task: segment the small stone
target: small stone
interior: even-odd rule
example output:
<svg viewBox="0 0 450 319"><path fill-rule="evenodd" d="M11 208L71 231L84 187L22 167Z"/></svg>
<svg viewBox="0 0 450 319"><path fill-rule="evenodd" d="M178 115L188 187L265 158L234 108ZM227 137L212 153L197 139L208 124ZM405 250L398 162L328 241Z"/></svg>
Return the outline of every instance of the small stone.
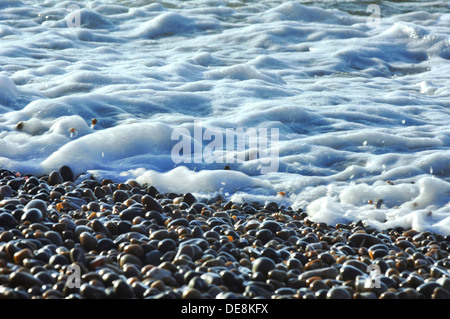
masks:
<svg viewBox="0 0 450 319"><path fill-rule="evenodd" d="M278 222L270 220L267 220L260 224L259 229L266 229L270 230L273 234L276 234L276 232L281 230L282 228L282 227Z"/></svg>
<svg viewBox="0 0 450 319"><path fill-rule="evenodd" d="M48 179L48 184L51 186L53 186L61 184L64 182L63 178L59 172L57 171L53 171L49 174Z"/></svg>
<svg viewBox="0 0 450 319"><path fill-rule="evenodd" d="M349 293L347 289L340 287L334 287L329 290L328 291L326 297L328 299L352 299L352 297L350 293Z"/></svg>
<svg viewBox="0 0 450 319"><path fill-rule="evenodd" d="M427 298L431 298L432 295L435 288L441 287L438 283L434 282L427 282L420 285L416 288L417 292L422 294Z"/></svg>
<svg viewBox="0 0 450 319"><path fill-rule="evenodd" d="M273 269L275 269L276 265L274 261L272 259L265 257L260 257L253 261L252 268L253 273L259 272L263 274L267 277L268 273Z"/></svg>
<svg viewBox="0 0 450 319"><path fill-rule="evenodd" d="M150 211L154 210L158 212L163 213L164 212L162 207L154 198L149 195L146 195L142 197L141 201L146 211Z"/></svg>
<svg viewBox="0 0 450 319"><path fill-rule="evenodd" d="M340 273L341 280L345 281L350 280L355 280L356 276L361 276L365 274L364 272L353 266L349 265L343 265L339 271Z"/></svg>
<svg viewBox="0 0 450 319"><path fill-rule="evenodd" d="M182 296L182 299L204 299L204 298L201 292L197 289L188 287L189 288L184 289Z"/></svg>
<svg viewBox="0 0 450 319"><path fill-rule="evenodd" d="M78 262L84 265L86 264L86 259L84 253L81 248L75 247L70 250L70 259L72 263Z"/></svg>
<svg viewBox="0 0 450 319"><path fill-rule="evenodd" d="M162 240L170 237L170 234L168 230L164 229L160 229L160 230L155 231L150 234L150 239L153 240Z"/></svg>
<svg viewBox="0 0 450 319"><path fill-rule="evenodd" d="M74 181L74 175L70 167L66 166L62 166L59 170L59 172L61 176L64 181L70 181L70 182Z"/></svg>
<svg viewBox="0 0 450 319"><path fill-rule="evenodd" d="M122 299L129 299L134 297L134 292L132 288L128 283L121 279L120 279L113 281L114 293L115 298Z"/></svg>
<svg viewBox="0 0 450 319"><path fill-rule="evenodd" d="M104 289L87 283L83 283L80 288L80 293L83 298L90 299L106 299L107 295Z"/></svg>
<svg viewBox="0 0 450 319"><path fill-rule="evenodd" d="M19 265L21 265L24 259L27 258L33 258L34 256L32 250L28 248L26 248L19 251L14 254L14 262Z"/></svg>
<svg viewBox="0 0 450 319"><path fill-rule="evenodd" d="M324 279L335 279L339 272L335 267L327 267L325 268L315 269L303 272L298 278L300 280L306 280L312 277L320 277Z"/></svg>
<svg viewBox="0 0 450 319"><path fill-rule="evenodd" d="M86 231L85 231L81 233L79 239L82 246L89 251L91 250L95 250L98 242L97 238L88 232Z"/></svg>
<svg viewBox="0 0 450 319"><path fill-rule="evenodd" d="M143 217L145 216L145 212L143 209L135 207L131 207L122 211L119 216L120 216L120 218L124 220L128 220L132 221L135 217Z"/></svg>
<svg viewBox="0 0 450 319"><path fill-rule="evenodd" d="M39 209L35 208L31 208L24 212L24 213L21 218L21 222L23 222L27 221L31 223L37 223L43 220L44 217L42 213Z"/></svg>
<svg viewBox="0 0 450 319"><path fill-rule="evenodd" d="M159 250L154 250L147 253L146 254L144 260L145 264L157 266L162 262L161 258L162 256L161 252L157 251Z"/></svg>
<svg viewBox="0 0 450 319"><path fill-rule="evenodd" d="M207 289L208 287L208 285L206 281L200 277L199 276L195 276L189 281L188 286L192 288L198 289L199 291L203 291Z"/></svg>
<svg viewBox="0 0 450 319"><path fill-rule="evenodd" d="M54 245L58 246L58 247L63 245L63 240L61 236L58 232L50 230L44 233L45 238L49 239Z"/></svg>
<svg viewBox="0 0 450 319"><path fill-rule="evenodd" d="M167 252L176 250L177 246L176 247L176 242L172 239L171 238L167 238L159 242L158 246L158 250L163 254Z"/></svg>
<svg viewBox="0 0 450 319"><path fill-rule="evenodd" d="M125 202L129 197L128 193L126 191L122 190L119 189L119 190L114 191L113 196L113 201L116 203L120 202L121 203Z"/></svg>
<svg viewBox="0 0 450 319"><path fill-rule="evenodd" d="M42 214L46 214L47 210L47 203L43 200L38 199L34 199L30 201L29 201L25 207L24 206L24 210L26 213L29 209L34 208L38 209Z"/></svg>
<svg viewBox="0 0 450 319"><path fill-rule="evenodd" d="M31 274L27 272L23 271L18 271L11 273L9 276L9 285L12 287L16 287L21 286L25 288L26 289L28 289L35 286L41 287L44 283L42 281Z"/></svg>
<svg viewBox="0 0 450 319"><path fill-rule="evenodd" d="M9 180L7 183L7 185L11 187L14 191L18 191L21 187L21 186L25 184L25 179L21 178L16 178Z"/></svg>
<svg viewBox="0 0 450 319"><path fill-rule="evenodd" d="M3 198L11 197L12 195L12 188L8 185L3 185L1 186L0 187L0 200L5 199Z"/></svg>
<svg viewBox="0 0 450 319"><path fill-rule="evenodd" d="M142 263L140 259L134 255L130 254L123 254L120 258L119 262L119 266L123 269L124 265L128 263L136 265L139 267L142 267Z"/></svg>
<svg viewBox="0 0 450 319"><path fill-rule="evenodd" d="M70 263L69 259L64 255L56 254L54 255L52 255L49 260L49 264L54 266L57 265L66 265ZM28 260L27 258L26 260Z"/></svg>
<svg viewBox="0 0 450 319"><path fill-rule="evenodd" d="M145 218L148 220L154 220L158 225L163 226L164 226L164 217L161 213L154 210L153 211L149 211L145 214Z"/></svg>
<svg viewBox="0 0 450 319"><path fill-rule="evenodd" d="M139 258L140 259L144 257L145 256L145 252L141 245L137 244L131 244L124 247L123 252L127 254L131 254Z"/></svg>
<svg viewBox="0 0 450 319"><path fill-rule="evenodd" d="M449 291L441 287L436 287L433 291L432 295L431 296L432 299L450 299L450 295Z"/></svg>
<svg viewBox="0 0 450 319"><path fill-rule="evenodd" d="M0 226L8 228L14 228L18 223L18 221L14 218L12 214L5 212L4 213L0 213Z"/></svg>
<svg viewBox="0 0 450 319"><path fill-rule="evenodd" d="M157 267L155 267L146 273L146 277L156 280L164 280L165 277L168 277L172 275L172 273L168 270Z"/></svg>
<svg viewBox="0 0 450 319"><path fill-rule="evenodd" d="M273 239L274 235L273 236L273 232L268 229L261 229L257 231L254 237L262 242L262 244L266 244L268 242Z"/></svg>
<svg viewBox="0 0 450 319"><path fill-rule="evenodd" d="M368 248L374 245L379 244L384 244L384 243L381 239L374 236L370 234L362 233L355 233L350 236L349 236L348 240L353 243L358 247L364 247Z"/></svg>
<svg viewBox="0 0 450 319"><path fill-rule="evenodd" d="M184 194L183 198L183 202L187 203L190 207L191 206L195 203L197 202L197 200L194 195L190 194L192 193L187 193L185 194Z"/></svg>
<svg viewBox="0 0 450 319"><path fill-rule="evenodd" d="M450 293L450 278L446 277L442 277L438 279L435 281L445 289L449 291Z"/></svg>

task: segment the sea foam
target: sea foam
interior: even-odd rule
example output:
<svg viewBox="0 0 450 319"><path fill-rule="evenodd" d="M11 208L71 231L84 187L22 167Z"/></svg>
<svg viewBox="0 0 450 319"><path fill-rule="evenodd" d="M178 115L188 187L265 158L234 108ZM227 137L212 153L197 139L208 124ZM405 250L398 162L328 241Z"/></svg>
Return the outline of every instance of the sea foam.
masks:
<svg viewBox="0 0 450 319"><path fill-rule="evenodd" d="M236 202L271 201L305 211L312 220L333 223L360 220L377 228L405 227L450 234L450 120L449 43L450 11L445 2L391 2L389 6L380 5L381 17L376 25L370 23L367 5L352 2L270 1L208 1L136 2L78 1L79 11L69 2L47 1L41 4L30 1L3 0L0 4L0 57L0 167L27 173L44 174L68 164L78 177L113 178L119 181L131 179L150 184L165 192L191 192L200 198L219 196ZM187 133L190 144L204 150L211 141L196 133L195 121L202 121L201 133L208 131L223 136L227 129L277 129L279 133L277 147L277 171L261 174L261 162L256 159L239 162L232 156L228 162L209 161L205 154L200 162L180 163L174 161L171 152L178 141L171 137L176 129ZM251 157L252 149L217 150Z"/></svg>

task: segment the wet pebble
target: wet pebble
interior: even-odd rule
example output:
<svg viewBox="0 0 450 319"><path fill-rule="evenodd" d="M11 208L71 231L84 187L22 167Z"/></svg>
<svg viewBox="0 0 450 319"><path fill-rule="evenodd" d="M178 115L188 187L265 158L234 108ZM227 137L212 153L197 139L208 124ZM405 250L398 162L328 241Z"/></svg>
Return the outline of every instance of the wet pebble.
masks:
<svg viewBox="0 0 450 319"><path fill-rule="evenodd" d="M264 274L266 276L268 275L269 271L274 270L276 266L275 262L271 259L267 257L260 257L255 260L252 265L252 270L254 273L257 272Z"/></svg>

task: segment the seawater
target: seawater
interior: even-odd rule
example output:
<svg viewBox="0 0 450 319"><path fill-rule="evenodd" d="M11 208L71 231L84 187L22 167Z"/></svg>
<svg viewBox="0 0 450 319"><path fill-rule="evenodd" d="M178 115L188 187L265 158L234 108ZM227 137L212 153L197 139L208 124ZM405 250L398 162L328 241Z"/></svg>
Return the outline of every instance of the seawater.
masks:
<svg viewBox="0 0 450 319"><path fill-rule="evenodd" d="M154 185L161 191L192 192L200 198L219 195L231 201L272 201L306 211L312 220L333 223L360 220L379 229L399 226L450 234L450 6L447 1L227 1L31 1L1 0L0 5L0 167L26 173L44 174L68 164L79 177L112 178L122 182L131 179ZM215 132L215 136L224 136L227 129L278 130L277 142L266 147L276 155L277 169L262 175L261 156L252 156L253 148L223 149L228 161L208 160L203 153L212 140L195 134L197 120L202 122L202 132ZM173 161L173 149L180 139L173 138L173 131L183 132L187 142L202 152L201 160Z"/></svg>

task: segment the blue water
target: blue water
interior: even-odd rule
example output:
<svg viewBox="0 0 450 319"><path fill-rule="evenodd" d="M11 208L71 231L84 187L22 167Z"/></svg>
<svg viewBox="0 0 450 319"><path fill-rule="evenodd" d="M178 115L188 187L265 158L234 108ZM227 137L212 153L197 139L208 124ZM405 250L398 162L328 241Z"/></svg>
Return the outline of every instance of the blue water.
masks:
<svg viewBox="0 0 450 319"><path fill-rule="evenodd" d="M15 1L1 0L0 5L0 167L28 173L45 174L66 164L83 177L133 179L156 186L160 191L193 192L199 197L219 194L234 201L271 201L305 210L313 220L331 223L360 220L379 228L401 226L450 234L450 4L446 1L288 1ZM227 147L226 129L238 135L234 147ZM251 136L240 150L237 145L238 138ZM174 156L174 149L181 150L181 157ZM378 210L375 205L381 198L383 203ZM90 125L94 117L98 124ZM268 134L264 145L264 131Z"/></svg>

